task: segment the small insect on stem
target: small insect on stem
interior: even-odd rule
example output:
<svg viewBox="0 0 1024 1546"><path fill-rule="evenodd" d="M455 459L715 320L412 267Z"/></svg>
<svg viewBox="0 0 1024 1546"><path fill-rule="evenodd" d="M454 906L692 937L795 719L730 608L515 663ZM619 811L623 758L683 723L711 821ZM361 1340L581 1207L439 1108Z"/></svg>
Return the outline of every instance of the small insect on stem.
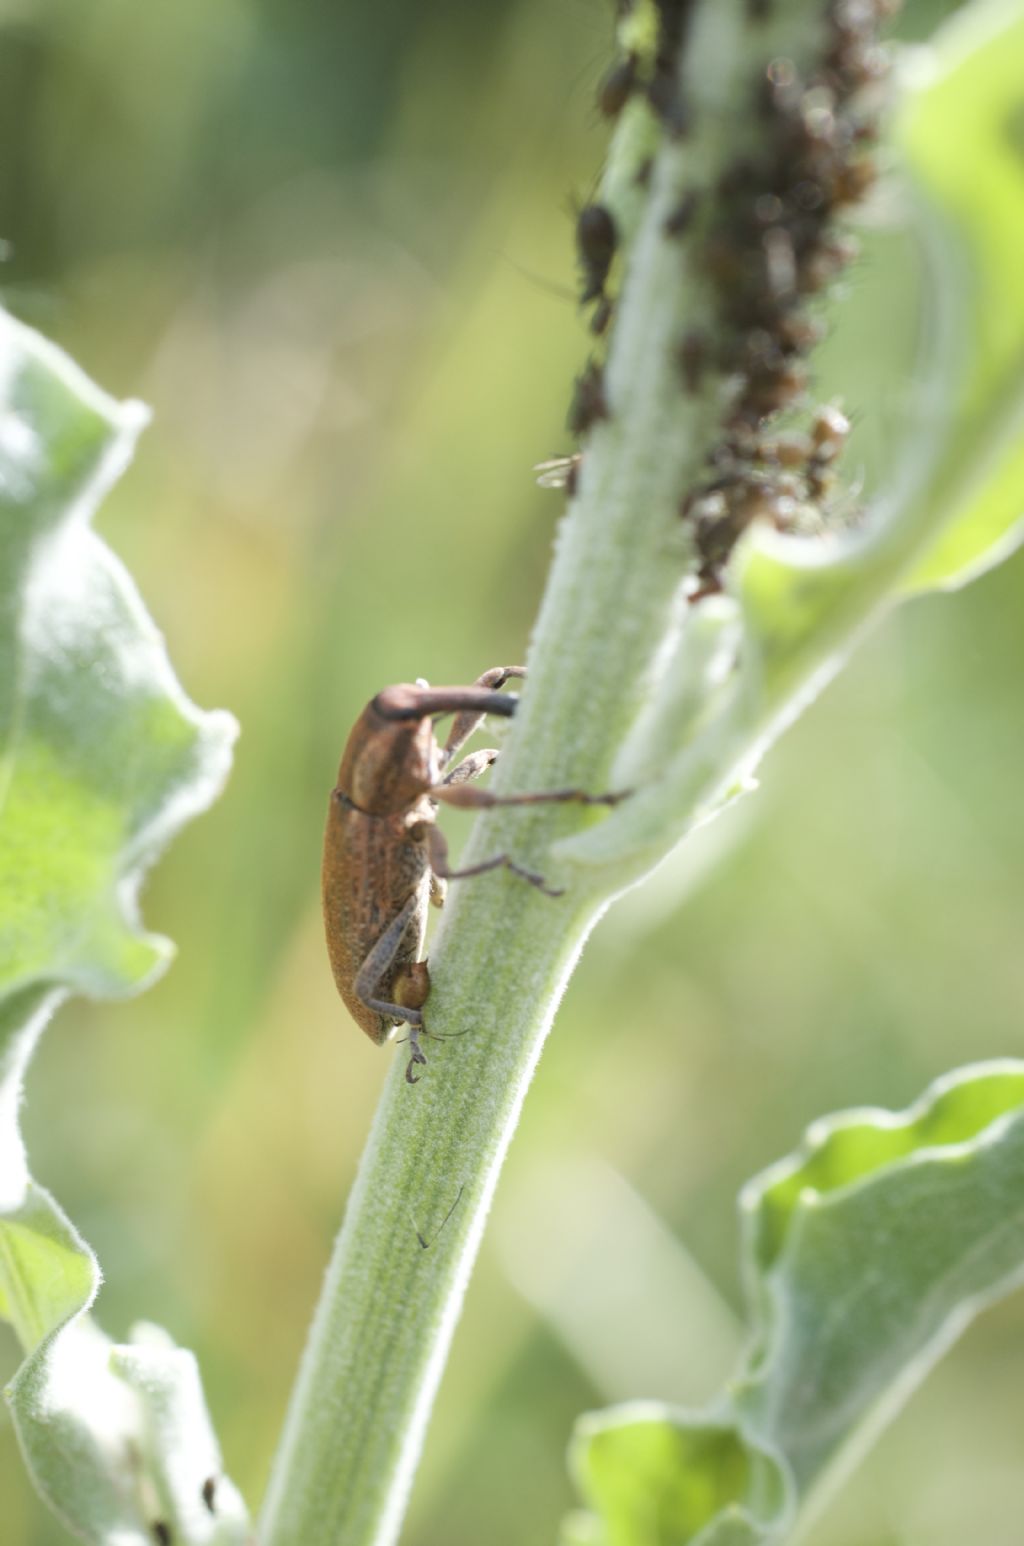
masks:
<svg viewBox="0 0 1024 1546"><path fill-rule="evenodd" d="M699 329L689 329L676 347L676 357L686 393L693 395L699 391L707 368L710 362L710 347L707 335Z"/></svg>
<svg viewBox="0 0 1024 1546"><path fill-rule="evenodd" d="M636 54L631 52L618 60L611 66L599 84L597 91L597 101L599 109L603 116L610 119L616 118L625 106L637 83L639 61Z"/></svg>
<svg viewBox="0 0 1024 1546"><path fill-rule="evenodd" d="M582 457L579 452L567 455L556 457L535 465L533 471L538 474L536 481L538 486L548 489L566 489L570 498L575 495Z"/></svg>
<svg viewBox="0 0 1024 1546"><path fill-rule="evenodd" d="M617 228L611 212L602 204L590 203L581 208L577 218L576 231L580 267L583 279L583 289L580 299L582 305L602 297L618 242Z"/></svg>
<svg viewBox="0 0 1024 1546"><path fill-rule="evenodd" d="M603 371L599 364L592 359L576 379L574 393L567 418L567 426L572 434L582 438L595 423L609 418L609 406L605 395Z"/></svg>
<svg viewBox="0 0 1024 1546"><path fill-rule="evenodd" d="M663 225L664 233L671 238L683 235L691 226L700 202L699 194L693 188L684 193L665 219Z"/></svg>
<svg viewBox="0 0 1024 1546"><path fill-rule="evenodd" d="M415 1069L427 1062L418 1038L427 1033L422 1012L430 990L429 970L422 956L428 904L443 905L446 882L504 868L550 896L561 894L504 852L460 871L450 868L446 841L436 824L439 801L467 809L565 802L608 806L625 797L621 794L592 795L578 788L500 796L469 785L496 761L497 751L484 749L453 763L456 754L488 713L512 717L518 699L499 690L509 679L524 677L524 668L510 665L485 672L473 686L431 688L423 683L388 686L369 702L349 736L329 804L323 859L322 890L327 949L338 991L358 1024L378 1046L388 1041L396 1025L409 1025L410 1056L405 1079L416 1083ZM443 747L436 740L433 719L452 713L455 717Z"/></svg>

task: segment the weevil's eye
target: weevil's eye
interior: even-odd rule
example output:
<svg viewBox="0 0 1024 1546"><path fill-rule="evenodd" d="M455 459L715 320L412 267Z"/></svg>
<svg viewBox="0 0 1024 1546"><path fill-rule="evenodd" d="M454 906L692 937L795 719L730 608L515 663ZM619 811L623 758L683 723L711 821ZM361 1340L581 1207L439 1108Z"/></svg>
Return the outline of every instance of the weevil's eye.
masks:
<svg viewBox="0 0 1024 1546"><path fill-rule="evenodd" d="M427 823L420 821L416 821L407 829L407 833L409 840L415 843L421 843L425 841L427 833Z"/></svg>

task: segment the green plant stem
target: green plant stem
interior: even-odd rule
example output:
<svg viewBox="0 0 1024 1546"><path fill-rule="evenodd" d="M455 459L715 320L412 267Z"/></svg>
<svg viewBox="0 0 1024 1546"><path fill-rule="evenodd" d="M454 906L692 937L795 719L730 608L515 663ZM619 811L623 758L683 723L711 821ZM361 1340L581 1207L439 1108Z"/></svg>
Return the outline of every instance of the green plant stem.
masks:
<svg viewBox="0 0 1024 1546"><path fill-rule="evenodd" d="M489 924L489 945L473 930L478 973L494 977L493 990L471 1016L469 1034L447 1043L428 1044L429 1066L418 1086L405 1084L401 1054L395 1060L326 1281L304 1361L280 1463L267 1503L261 1540L266 1543L391 1541L396 1537L430 1408L499 1172L547 1025L590 919L583 908L566 909L555 928L532 898L518 897L499 880L477 898L479 922ZM520 942L530 941L529 992L508 972L502 945L514 936L519 963ZM446 974L459 967L449 953Z"/></svg>
<svg viewBox="0 0 1024 1546"><path fill-rule="evenodd" d="M469 864L506 851L566 890L552 899L504 871L455 885L431 961L430 1029L438 1039L425 1042L429 1063L418 1085L406 1084L401 1049L391 1070L322 1292L270 1483L260 1534L261 1546L384 1546L397 1536L423 1434L504 1155L557 1004L587 934L613 896L661 858L715 790L723 788L765 733L764 707L739 717L733 699L699 766L663 794L660 840L649 809L660 768L633 757L630 770L645 782L642 831L630 847L629 799L610 815L568 805L493 811L476 823L465 858ZM682 392L673 347L690 326L705 325L710 307L706 284L665 233L665 221L696 172L708 187L761 130L734 106L750 96L737 89L780 53L800 61L819 44L822 0L777 7L782 19L751 29L742 0L708 0L695 14L687 63L697 108L694 134L684 145L662 142L635 232L605 378L610 414L588 438L580 488L560 529L556 555L529 657L530 680L499 765L496 790L608 789L632 734L661 694L686 609L679 590L691 555L679 513L679 492L698 477L720 422L720 381L697 393ZM832 631L816 658L808 651L771 698L771 719L778 724L836 645ZM677 682L652 744L690 735L700 683L688 694ZM702 634L708 647L737 620L736 604L725 601ZM571 848L608 833L609 859L574 863ZM623 122L608 174L618 176L634 130ZM842 620L851 636L876 598L877 585ZM674 661L688 670L686 649Z"/></svg>

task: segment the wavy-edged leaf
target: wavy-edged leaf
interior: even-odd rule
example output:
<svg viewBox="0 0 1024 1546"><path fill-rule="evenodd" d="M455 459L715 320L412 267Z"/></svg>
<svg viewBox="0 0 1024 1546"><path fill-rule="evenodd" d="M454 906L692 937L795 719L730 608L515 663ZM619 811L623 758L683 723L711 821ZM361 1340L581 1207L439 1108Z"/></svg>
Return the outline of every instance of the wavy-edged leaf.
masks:
<svg viewBox="0 0 1024 1546"><path fill-rule="evenodd" d="M705 1418L665 1408L621 1408L582 1419L572 1451L573 1470L592 1514L572 1524L565 1540L604 1546L716 1546L725 1541L761 1546L785 1540L809 1515L852 1458L867 1445L976 1314L1024 1281L1024 1062L1003 1061L966 1068L936 1082L918 1103L902 1114L873 1109L844 1113L815 1123L797 1152L748 1184L741 1197L744 1267L753 1314L752 1338L743 1367L720 1405Z"/></svg>
<svg viewBox="0 0 1024 1546"><path fill-rule="evenodd" d="M785 1454L802 1490L814 1483L855 1434L859 1442L886 1422L954 1338L980 1310L1024 1279L1024 1063L1006 1062L968 1068L937 1082L916 1106L899 1115L877 1110L851 1112L814 1125L798 1153L749 1185L741 1200L745 1231L745 1262L759 1319L750 1371L736 1400L750 1429L767 1438Z"/></svg>
<svg viewBox="0 0 1024 1546"><path fill-rule="evenodd" d="M143 988L167 963L173 947L141 925L136 899L145 868L178 828L214 798L227 772L236 725L228 714L201 714L184 696L129 576L88 526L96 504L127 462L146 413L138 404L119 405L93 386L61 352L0 312L0 1315L12 1324L27 1357L6 1391L17 1433L35 1483L69 1528L87 1540L112 1546L150 1546L162 1525L181 1543L244 1540L245 1511L221 1471L191 1356L149 1336L145 1346L115 1347L88 1318L101 1279L95 1257L50 1195L32 1180L17 1125L17 1110L28 1061L51 1013L70 991L119 996Z"/></svg>

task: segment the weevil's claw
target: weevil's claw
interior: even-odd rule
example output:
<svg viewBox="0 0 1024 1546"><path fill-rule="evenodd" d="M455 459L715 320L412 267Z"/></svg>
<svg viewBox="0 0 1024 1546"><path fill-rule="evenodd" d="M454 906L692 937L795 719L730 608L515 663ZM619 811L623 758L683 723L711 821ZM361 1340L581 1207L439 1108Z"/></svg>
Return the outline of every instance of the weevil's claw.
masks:
<svg viewBox="0 0 1024 1546"><path fill-rule="evenodd" d="M426 1066L427 1060L419 1044L418 1036L415 1030L410 1035L408 1039L410 1047L410 1056L405 1073L405 1079L407 1083L414 1084L419 1081L420 1075L413 1072L414 1068L418 1066Z"/></svg>
<svg viewBox="0 0 1024 1546"><path fill-rule="evenodd" d="M553 898L561 897L564 893L564 888L548 886L542 875L517 864L506 856L502 856L502 861L507 869L521 878L547 896Z"/></svg>
<svg viewBox="0 0 1024 1546"><path fill-rule="evenodd" d="M420 1035L431 1036L436 1040L444 1040L453 1039L469 1033L472 1027L468 1027L461 1031L444 1033L433 1033L421 1026L412 1026L408 1036L399 1040L408 1043L410 1048L410 1056L405 1073L406 1083L413 1084L418 1083L421 1076L413 1071L417 1066L426 1066L427 1058L419 1042Z"/></svg>

